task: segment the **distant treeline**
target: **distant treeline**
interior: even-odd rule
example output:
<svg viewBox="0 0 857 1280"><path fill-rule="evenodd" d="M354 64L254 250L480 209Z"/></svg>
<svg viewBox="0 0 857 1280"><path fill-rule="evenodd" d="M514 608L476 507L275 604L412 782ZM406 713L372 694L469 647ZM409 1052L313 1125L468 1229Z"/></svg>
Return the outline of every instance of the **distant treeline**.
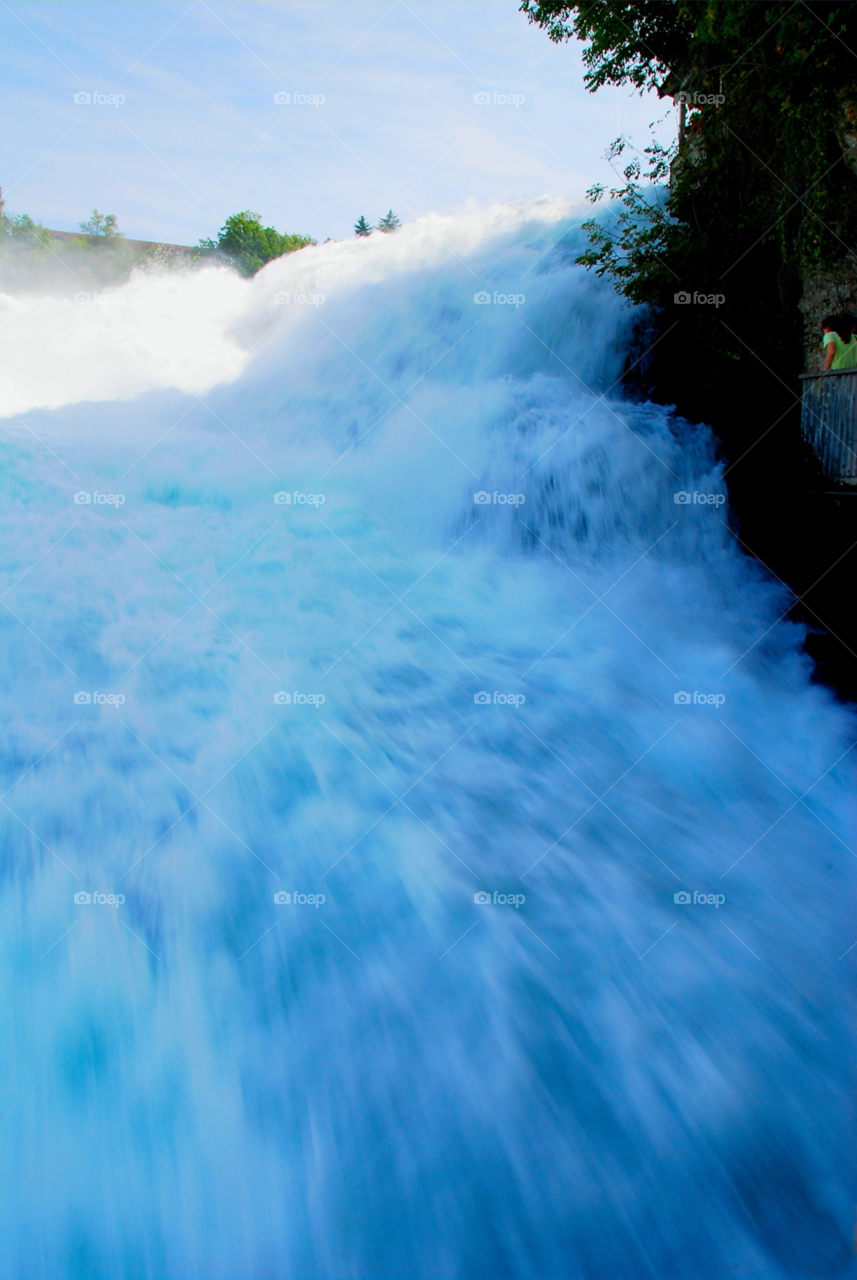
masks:
<svg viewBox="0 0 857 1280"><path fill-rule="evenodd" d="M102 214L96 209L79 227L79 235L52 231L25 214L7 214L0 190L0 287L53 285L62 280L71 287L96 288L123 278L137 265L154 262L172 266L209 260L227 264L246 278L252 276L269 261L317 242L308 234L282 233L270 226L263 226L260 214L249 209L227 217L216 238L202 238L196 246L181 246L129 240L120 232L116 214ZM353 229L357 237L369 236L375 229L388 234L398 229L400 221L391 208L374 228L361 216Z"/></svg>
<svg viewBox="0 0 857 1280"><path fill-rule="evenodd" d="M0 287L45 287L65 283L72 289L95 288L119 281L136 266L156 262L163 266L176 266L213 259L228 265L244 276L252 276L268 261L315 242L309 235L283 234L262 225L260 215L248 210L227 218L216 239L202 239L196 247L128 240L119 229L117 216L94 210L87 220L79 224L79 234L52 231L25 214L7 214L0 190Z"/></svg>
<svg viewBox="0 0 857 1280"><path fill-rule="evenodd" d="M103 215L96 210L80 227L80 234L53 232L25 214L7 214L0 192L0 288L52 288L66 286L72 292L93 290L117 281L129 273L137 264L164 256L177 247L126 240L118 230L116 215Z"/></svg>

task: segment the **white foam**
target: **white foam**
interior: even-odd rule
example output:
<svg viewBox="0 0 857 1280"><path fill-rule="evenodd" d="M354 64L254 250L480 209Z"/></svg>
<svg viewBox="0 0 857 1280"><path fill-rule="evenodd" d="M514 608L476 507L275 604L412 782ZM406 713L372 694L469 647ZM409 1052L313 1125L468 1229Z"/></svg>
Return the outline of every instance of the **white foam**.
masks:
<svg viewBox="0 0 857 1280"><path fill-rule="evenodd" d="M675 504L675 491L724 489L711 438L660 408L623 402L615 385L631 318L609 289L574 266L580 211L539 202L422 220L395 235L301 250L244 282L224 272L133 279L124 320L69 300L14 298L3 322L24 318L12 367L19 407L64 404L2 425L4 876L0 946L10 973L4 1066L7 1148L0 1208L6 1276L242 1276L722 1276L736 1269L778 1280L800 1268L835 1274L849 1211L847 1028L840 956L851 942L847 903L850 715L811 681L798 627L777 620L789 598L738 552L719 507ZM48 333L76 342L77 360L18 375ZM274 891L326 895L323 907L274 904ZM122 907L72 902L79 890L125 894ZM683 889L724 894L722 906L674 903ZM679 691L724 694L721 706L674 701ZM74 492L123 495L123 504L73 503ZM493 303L493 292L524 294L521 307ZM493 892L525 895L520 908L494 903Z"/></svg>

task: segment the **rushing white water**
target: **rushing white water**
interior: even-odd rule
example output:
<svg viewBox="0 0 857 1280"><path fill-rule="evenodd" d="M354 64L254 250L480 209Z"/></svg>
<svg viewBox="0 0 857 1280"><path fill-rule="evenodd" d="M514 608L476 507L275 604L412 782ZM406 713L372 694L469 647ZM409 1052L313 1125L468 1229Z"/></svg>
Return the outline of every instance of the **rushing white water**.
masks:
<svg viewBox="0 0 857 1280"><path fill-rule="evenodd" d="M200 394L222 379L226 367L236 377L246 357L246 351L229 329L246 308L251 285L224 267L185 274L137 272L126 282L98 290L86 289L71 277L67 294L61 297L38 294L20 297L0 293L0 345L3 353L0 368L0 415L16 414L33 407L55 407L84 399L129 398L154 388L172 387Z"/></svg>
<svg viewBox="0 0 857 1280"><path fill-rule="evenodd" d="M789 597L736 549L722 504L675 503L674 493L725 493L709 434L617 391L630 318L608 289L573 265L579 220L565 205L538 203L417 222L394 235L303 250L242 283L226 272L136 277L110 306L19 296L5 310L3 435L3 1039L2 1277L203 1280L540 1277L651 1280L849 1275L853 1135L847 1064L854 1042L847 984L856 927L847 915L853 860L848 804L855 719L811 680L798 628L780 619Z"/></svg>

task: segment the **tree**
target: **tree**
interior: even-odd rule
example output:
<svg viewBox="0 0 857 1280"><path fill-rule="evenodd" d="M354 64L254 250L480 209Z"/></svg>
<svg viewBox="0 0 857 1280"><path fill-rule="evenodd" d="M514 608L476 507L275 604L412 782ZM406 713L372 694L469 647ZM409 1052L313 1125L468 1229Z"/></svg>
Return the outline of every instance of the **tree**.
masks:
<svg viewBox="0 0 857 1280"><path fill-rule="evenodd" d="M48 243L50 237L48 232L41 224L37 223L27 214L5 215L0 204L0 236L13 238L15 240L29 244L42 246Z"/></svg>
<svg viewBox="0 0 857 1280"><path fill-rule="evenodd" d="M737 316L757 336L775 330L781 347L800 340L796 303L810 271L839 263L857 238L857 65L851 51L857 39L857 6L832 0L808 0L795 6L734 0L583 0L574 4L523 2L520 8L554 40L584 39L585 83L592 92L605 83L652 87L678 101L685 119L677 147L663 148L654 141L641 152L617 138L607 155L614 162L625 152L625 162L610 195L621 203L619 215L589 222L590 248L577 260L612 279L632 301L650 303L661 314L673 316L673 295L686 289L728 293L732 329ZM747 362L748 354L712 312L682 313L682 333L707 351L707 377L723 386L722 369ZM588 193L594 201L606 194L600 183ZM764 359L775 368L777 356L773 349ZM795 363L794 347L781 357Z"/></svg>
<svg viewBox="0 0 857 1280"><path fill-rule="evenodd" d="M49 241L49 233L41 224L35 222L28 214L10 215L5 212L5 201L0 187L0 239L12 239L32 245L44 246Z"/></svg>
<svg viewBox="0 0 857 1280"><path fill-rule="evenodd" d="M371 234L373 228L367 222L364 216L361 214L355 226L354 231L355 236L360 237L365 237Z"/></svg>
<svg viewBox="0 0 857 1280"><path fill-rule="evenodd" d="M400 227L400 221L391 208L386 215L379 221L377 229L385 233L391 233Z"/></svg>
<svg viewBox="0 0 857 1280"><path fill-rule="evenodd" d="M586 87L623 83L673 96L685 118L677 144L662 149L654 138L638 152L626 139L618 139L608 152L618 178L610 194L617 203L586 225L591 243L577 261L607 277L633 302L648 304L637 337L646 393L693 420L712 424L726 459L742 535L749 547L802 597L836 562L838 536L831 521L819 522L803 495L809 482L800 434L800 371L819 344L818 312L840 310L837 293L856 296L854 253L857 231L857 5L836 0L800 0L795 5L764 0L647 0L602 0L564 5L523 0L522 10L554 40L583 39ZM857 648L854 630L837 602L852 588L831 572L824 580L837 586L824 598L823 611L844 637L842 662ZM785 505L768 496L786 491L795 499ZM606 194L600 184L589 193L596 201ZM818 626L818 615L806 613L811 628Z"/></svg>
<svg viewBox="0 0 857 1280"><path fill-rule="evenodd" d="M79 228L84 234L109 238L123 238L117 227L117 218L116 214L103 215L95 208L89 219L79 224Z"/></svg>
<svg viewBox="0 0 857 1280"><path fill-rule="evenodd" d="M556 42L576 38L589 42L583 53L586 87L593 92L603 85L628 83L674 97L687 119L677 151L650 146L623 170L624 181L610 193L626 205L620 225L624 246L603 226L586 265L599 265L623 284L640 284L634 263L614 250L639 251L656 279L665 285L671 272L706 266L705 274L729 270L756 245L776 247L784 265L792 271L844 255L857 232L857 191L851 170L857 168L857 68L851 49L857 36L857 6L830 0L809 0L794 6L747 0L582 0L575 4L524 0L520 8ZM668 181L665 206L659 199L644 201L641 178L657 185ZM644 287L631 294L636 301L660 301ZM608 158L615 159L629 144L618 138ZM663 264L670 257L667 271L656 271L655 251ZM622 280L615 267L631 267ZM591 196L599 199L605 192L597 186Z"/></svg>
<svg viewBox="0 0 857 1280"><path fill-rule="evenodd" d="M217 241L205 238L199 242L199 251L203 257L216 254L227 259L239 273L245 276L252 276L269 261L316 242L308 235L278 233L273 227L263 227L260 213L248 210L229 216L220 230Z"/></svg>
<svg viewBox="0 0 857 1280"><path fill-rule="evenodd" d="M619 85L629 82L639 89L656 88L659 93L670 92L665 86L671 78L681 74L686 64L690 36L699 19L698 10L711 7L679 0L586 0L573 4L559 3L555 0L539 3L535 0L523 0L520 7L530 21L546 30L550 39L558 43L574 38L591 41L582 58L587 69L584 79L585 87L593 92L605 84Z"/></svg>

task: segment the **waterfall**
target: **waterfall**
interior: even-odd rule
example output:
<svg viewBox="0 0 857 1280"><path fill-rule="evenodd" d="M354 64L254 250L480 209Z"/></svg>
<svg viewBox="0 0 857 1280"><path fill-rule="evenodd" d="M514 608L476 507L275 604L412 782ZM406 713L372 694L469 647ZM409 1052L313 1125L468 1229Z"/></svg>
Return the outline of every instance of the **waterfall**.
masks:
<svg viewBox="0 0 857 1280"><path fill-rule="evenodd" d="M854 1149L848 1061L853 1052L852 784L855 717L813 681L787 591L735 544L714 438L661 406L623 399L619 383L634 317L608 286L573 264L582 244L580 209L547 199L421 219L393 234L302 249L243 281L223 269L139 271L104 299L22 293L2 299L3 789L2 1276L44 1280L500 1280L689 1280L849 1275Z"/></svg>

